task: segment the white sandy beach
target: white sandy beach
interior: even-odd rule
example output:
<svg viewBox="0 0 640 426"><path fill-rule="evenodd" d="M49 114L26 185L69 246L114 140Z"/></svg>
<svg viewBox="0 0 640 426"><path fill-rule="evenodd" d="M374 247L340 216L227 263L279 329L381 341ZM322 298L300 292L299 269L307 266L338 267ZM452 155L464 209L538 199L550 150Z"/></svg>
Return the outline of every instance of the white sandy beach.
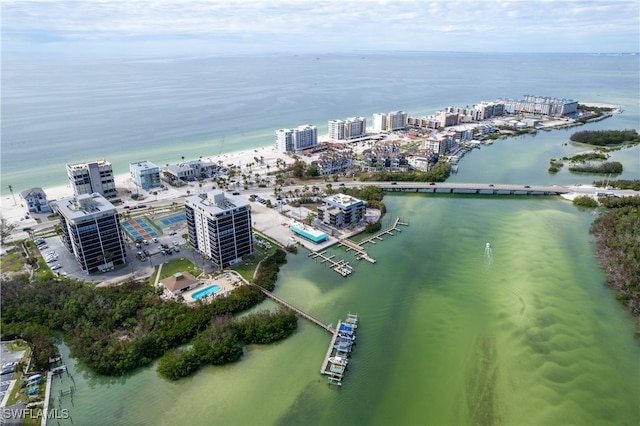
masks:
<svg viewBox="0 0 640 426"><path fill-rule="evenodd" d="M267 164L270 171L275 170L277 158L289 163L293 161L289 156L270 147L262 147L248 150L243 150L224 154L202 157L202 160L216 162L222 161L223 166L227 166L232 164L241 167L243 171L248 173L247 164L253 163L250 173L253 177L257 173L264 175L267 171ZM8 195L2 197L0 208L0 215L10 224L15 224L18 229L32 226L38 224L33 215L29 214L20 195L22 191L29 188L14 188L14 196ZM168 187L166 191L158 191L157 200L163 200L171 199L186 195L189 190L193 195L199 188L197 181L179 188ZM51 201L67 197L74 196L70 184L57 186L48 186L43 182L42 187L47 196L47 200ZM135 189L129 173L114 176L117 187L120 193ZM157 198L153 195L147 194L145 199L139 202L148 202ZM42 221L46 220L46 214L38 214L37 217ZM135 202L126 197L121 197L124 203ZM262 158L262 162L256 164L255 158ZM65 169L60 171L55 173L65 173ZM209 181L207 187L212 186Z"/></svg>

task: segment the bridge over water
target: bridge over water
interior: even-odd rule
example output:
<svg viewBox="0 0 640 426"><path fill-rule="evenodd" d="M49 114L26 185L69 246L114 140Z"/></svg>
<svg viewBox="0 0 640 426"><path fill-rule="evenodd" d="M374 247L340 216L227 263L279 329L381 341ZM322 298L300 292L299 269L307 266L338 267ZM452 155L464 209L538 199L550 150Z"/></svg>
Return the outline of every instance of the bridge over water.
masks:
<svg viewBox="0 0 640 426"><path fill-rule="evenodd" d="M427 182L378 182L374 185L381 187L384 191L391 192L407 192L465 194L504 195L560 195L572 192L569 188L560 186L532 185L496 184L472 183Z"/></svg>

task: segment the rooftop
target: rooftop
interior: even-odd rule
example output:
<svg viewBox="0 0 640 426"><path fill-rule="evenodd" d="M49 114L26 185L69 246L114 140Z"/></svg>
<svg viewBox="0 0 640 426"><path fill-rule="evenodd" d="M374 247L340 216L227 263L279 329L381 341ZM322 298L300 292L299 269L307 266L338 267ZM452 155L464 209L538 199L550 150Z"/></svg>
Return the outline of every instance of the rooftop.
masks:
<svg viewBox="0 0 640 426"><path fill-rule="evenodd" d="M249 203L240 197L229 195L220 190L213 190L206 193L188 197L185 199L187 203L197 207L210 213L215 214L243 207L247 207Z"/></svg>
<svg viewBox="0 0 640 426"><path fill-rule="evenodd" d="M349 195L346 195L341 193L337 193L327 197L323 199L324 202L341 208L347 208L355 205L364 204L363 201Z"/></svg>
<svg viewBox="0 0 640 426"><path fill-rule="evenodd" d="M67 219L71 220L101 215L105 213L115 214L116 208L108 200L98 193L94 193L90 194L83 194L73 197L63 198L54 202L56 207Z"/></svg>

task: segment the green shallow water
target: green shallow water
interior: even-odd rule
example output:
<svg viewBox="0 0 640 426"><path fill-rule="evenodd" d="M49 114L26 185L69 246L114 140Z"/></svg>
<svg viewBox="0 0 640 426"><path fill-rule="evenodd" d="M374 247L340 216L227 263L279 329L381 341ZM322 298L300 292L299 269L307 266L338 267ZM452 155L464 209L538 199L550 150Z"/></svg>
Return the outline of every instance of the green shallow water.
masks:
<svg viewBox="0 0 640 426"><path fill-rule="evenodd" d="M637 424L640 415L639 346L634 334L634 321L604 285L604 279L595 262L588 229L593 217L558 198L402 195L384 198L388 208L387 225L398 216L411 222L401 233L367 248L378 264L357 263L351 254L335 248L331 253L349 260L355 267L354 275L345 279L300 251L281 269L276 294L318 317L334 324L348 312L357 312L361 318L357 342L342 389L329 386L318 372L330 338L329 333L302 319L295 335L275 345L249 347L241 362L223 367L209 367L178 383L167 383L151 367L114 381L96 376L68 360L77 388L73 401L62 399L62 407L69 407L75 424L239 424L381 424ZM485 255L485 242L492 243L492 263ZM69 385L68 378L61 384L56 380L53 394ZM260 308L276 306L266 301Z"/></svg>

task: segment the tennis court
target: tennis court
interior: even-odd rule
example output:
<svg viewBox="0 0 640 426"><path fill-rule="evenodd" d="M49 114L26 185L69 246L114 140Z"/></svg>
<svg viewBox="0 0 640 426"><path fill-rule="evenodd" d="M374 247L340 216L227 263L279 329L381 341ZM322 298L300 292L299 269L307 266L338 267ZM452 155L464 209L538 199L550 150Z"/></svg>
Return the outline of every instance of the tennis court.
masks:
<svg viewBox="0 0 640 426"><path fill-rule="evenodd" d="M159 237L160 233L153 224L149 222L146 218L142 217L138 217L127 220L122 225L126 233L135 241L142 239L147 240L155 237Z"/></svg>
<svg viewBox="0 0 640 426"><path fill-rule="evenodd" d="M160 218L156 220L156 224L161 227L166 227L178 224L182 222L186 221L186 214L184 213L179 213L177 214Z"/></svg>

